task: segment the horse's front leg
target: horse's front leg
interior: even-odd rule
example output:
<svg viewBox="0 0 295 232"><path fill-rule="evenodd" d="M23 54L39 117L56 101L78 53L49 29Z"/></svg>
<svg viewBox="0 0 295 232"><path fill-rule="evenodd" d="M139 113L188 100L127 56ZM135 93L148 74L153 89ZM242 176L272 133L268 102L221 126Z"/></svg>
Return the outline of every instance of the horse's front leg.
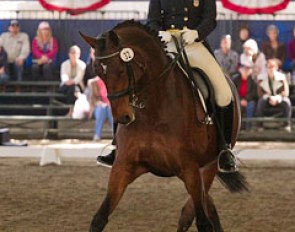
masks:
<svg viewBox="0 0 295 232"><path fill-rule="evenodd" d="M145 172L143 169L138 168L130 167L126 164L122 164L118 165L114 164L110 176L109 180L107 193L105 198L101 206L93 218L90 227L89 232L102 232L107 223L109 215L111 214L119 202L124 193L127 186L137 178L137 177Z"/></svg>

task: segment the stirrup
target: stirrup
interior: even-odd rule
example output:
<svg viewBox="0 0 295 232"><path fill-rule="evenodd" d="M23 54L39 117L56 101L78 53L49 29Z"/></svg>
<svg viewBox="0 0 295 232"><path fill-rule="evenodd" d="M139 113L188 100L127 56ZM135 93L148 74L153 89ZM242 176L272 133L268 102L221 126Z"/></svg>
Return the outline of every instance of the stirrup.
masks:
<svg viewBox="0 0 295 232"><path fill-rule="evenodd" d="M224 173L233 173L238 171L237 160L236 156L232 151L230 148L223 148L225 149L221 150L218 156L217 163L218 171ZM223 165L221 165L222 160L222 156L228 156L229 153L230 157L225 157L227 164ZM227 166L229 167L224 167Z"/></svg>
<svg viewBox="0 0 295 232"><path fill-rule="evenodd" d="M116 155L116 149L112 150L108 155L101 155L97 156L97 164L98 166L102 166L111 168L114 162Z"/></svg>

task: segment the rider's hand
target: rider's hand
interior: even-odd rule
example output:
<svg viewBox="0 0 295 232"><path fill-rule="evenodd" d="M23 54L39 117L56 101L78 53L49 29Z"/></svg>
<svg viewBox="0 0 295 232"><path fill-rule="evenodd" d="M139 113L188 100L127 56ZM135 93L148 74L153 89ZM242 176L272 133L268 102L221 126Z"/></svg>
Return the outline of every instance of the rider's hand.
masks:
<svg viewBox="0 0 295 232"><path fill-rule="evenodd" d="M196 30L195 30L186 29L182 30L182 36L184 43L189 44L193 44L191 43L195 42L195 40L199 38L198 33Z"/></svg>
<svg viewBox="0 0 295 232"><path fill-rule="evenodd" d="M158 36L161 37L161 41L163 41L165 43L169 43L171 41L172 37L170 32L166 31L159 31Z"/></svg>

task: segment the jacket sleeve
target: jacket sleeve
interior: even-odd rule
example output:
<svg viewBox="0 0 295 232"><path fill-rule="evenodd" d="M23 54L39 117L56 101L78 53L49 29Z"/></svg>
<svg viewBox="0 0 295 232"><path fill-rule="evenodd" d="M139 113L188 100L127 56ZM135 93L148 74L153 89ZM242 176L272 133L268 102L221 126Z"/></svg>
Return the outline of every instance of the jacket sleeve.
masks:
<svg viewBox="0 0 295 232"><path fill-rule="evenodd" d="M39 50L37 40L35 37L32 42L32 50L33 58L40 59L42 57L43 53Z"/></svg>
<svg viewBox="0 0 295 232"><path fill-rule="evenodd" d="M198 40L200 41L205 39L215 28L217 24L216 19L216 1L214 0L207 0L205 1L204 2L204 8L201 10L203 11L202 15L201 22L196 28L196 29L198 32L199 37Z"/></svg>
<svg viewBox="0 0 295 232"><path fill-rule="evenodd" d="M83 89L84 87L83 80L85 72L86 66L86 65L83 61L83 63L81 62L77 67L77 73L74 79L75 84L80 84Z"/></svg>
<svg viewBox="0 0 295 232"><path fill-rule="evenodd" d="M60 74L61 84L62 84L69 80L68 70L67 63L66 61L61 64L61 69Z"/></svg>
<svg viewBox="0 0 295 232"><path fill-rule="evenodd" d="M52 44L53 42L52 47L52 48L46 55L49 59L54 60L55 60L55 57L58 51L58 44L56 39L54 37L53 40Z"/></svg>
<svg viewBox="0 0 295 232"><path fill-rule="evenodd" d="M162 28L162 20L161 9L161 5L160 0L150 0L149 5L148 17L147 21L147 25L151 28L157 31L160 31Z"/></svg>
<svg viewBox="0 0 295 232"><path fill-rule="evenodd" d="M25 60L29 55L30 53L30 44L28 35L25 33L21 34L23 35L23 45L21 49L21 51L19 57L20 58Z"/></svg>

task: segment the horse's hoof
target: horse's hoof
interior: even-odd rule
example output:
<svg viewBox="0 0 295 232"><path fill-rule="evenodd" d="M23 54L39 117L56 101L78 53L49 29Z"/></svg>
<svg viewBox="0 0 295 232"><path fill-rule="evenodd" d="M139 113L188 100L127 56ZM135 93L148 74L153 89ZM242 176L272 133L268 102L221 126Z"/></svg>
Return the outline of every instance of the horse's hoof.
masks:
<svg viewBox="0 0 295 232"><path fill-rule="evenodd" d="M99 228L95 226L91 225L89 229L89 232L101 232L101 230L99 230Z"/></svg>

